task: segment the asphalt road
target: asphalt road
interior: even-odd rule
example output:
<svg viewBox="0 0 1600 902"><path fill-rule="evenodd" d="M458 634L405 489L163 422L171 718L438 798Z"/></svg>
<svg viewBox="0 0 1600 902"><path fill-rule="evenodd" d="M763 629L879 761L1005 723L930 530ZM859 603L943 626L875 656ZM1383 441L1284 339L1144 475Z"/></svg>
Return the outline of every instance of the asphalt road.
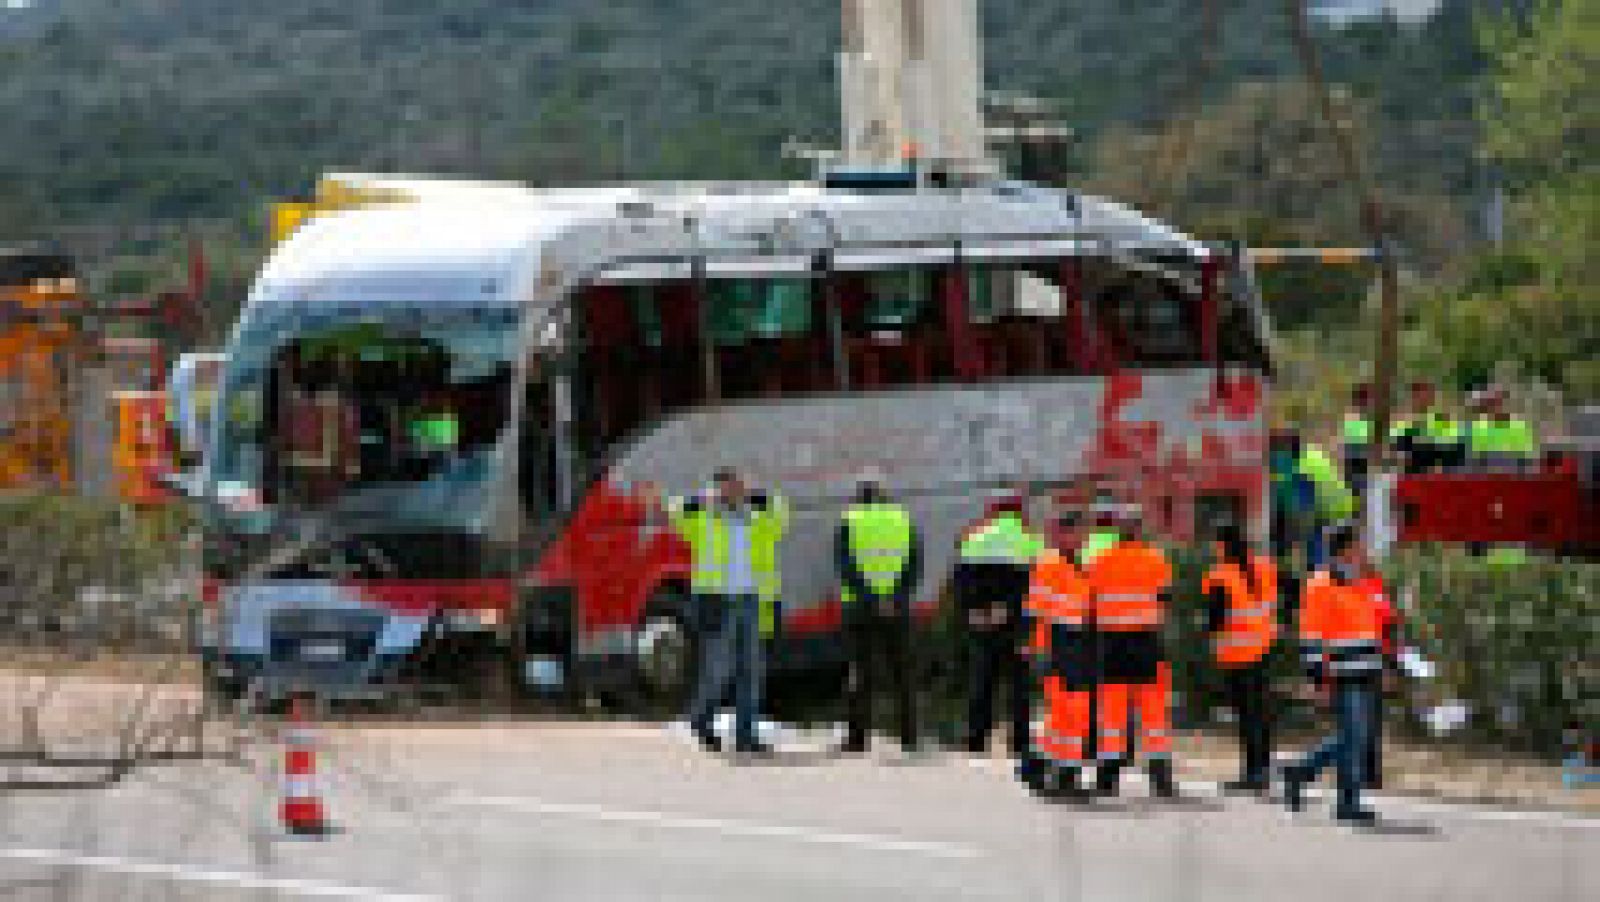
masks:
<svg viewBox="0 0 1600 902"><path fill-rule="evenodd" d="M275 826L274 748L264 743L242 764L183 762L147 770L108 790L12 791L0 797L0 898L120 900L247 899L766 899L1225 900L1585 900L1600 898L1600 819L1379 799L1393 829L1361 833L1332 825L1321 808L1293 820L1273 805L1214 798L1202 784L1187 787L1198 799L1182 806L1153 802L1136 783L1121 800L1085 810L1034 801L999 764L946 757L908 765L888 748L860 760L794 751L774 763L738 764L706 755L657 727L623 725L549 724L505 727L324 730L321 761L326 802L340 830L322 840L287 839Z"/></svg>

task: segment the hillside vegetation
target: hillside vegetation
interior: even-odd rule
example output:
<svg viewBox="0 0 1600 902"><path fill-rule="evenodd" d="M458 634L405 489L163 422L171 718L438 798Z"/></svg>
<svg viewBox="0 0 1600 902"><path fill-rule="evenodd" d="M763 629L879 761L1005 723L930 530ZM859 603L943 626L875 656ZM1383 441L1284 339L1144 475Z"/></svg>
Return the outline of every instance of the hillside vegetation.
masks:
<svg viewBox="0 0 1600 902"><path fill-rule="evenodd" d="M614 177L749 176L785 173L777 148L790 135L826 141L837 131L833 56L838 44L838 0L451 0L283 0L255 5L221 0L58 0L55 25L0 46L0 116L21 139L0 146L0 198L12 226L123 219L237 216L269 197L294 193L327 167L468 172L556 182ZM1068 118L1092 136L1108 125L1151 126L1173 115L1192 71L1200 4L1183 1L989 0L983 3L991 84L1062 97ZM1335 72L1380 116L1392 166L1452 194L1468 186L1469 82L1482 65L1466 17L1474 3L1458 0L1436 21L1419 30L1378 22L1327 35ZM1276 78L1295 71L1277 0L1222 0L1228 12L1210 96L1241 80Z"/></svg>
<svg viewBox="0 0 1600 902"><path fill-rule="evenodd" d="M41 0L25 26L0 33L0 241L86 234L157 222L204 233L230 298L260 257L265 202L304 193L319 173L334 168L459 173L557 184L623 178L797 177L804 171L778 153L785 138L835 143L838 0L274 0ZM1573 114L1541 92L1549 58L1578 60L1555 76L1579 111L1592 96L1592 41L1582 29L1597 0L1446 0L1437 16L1417 27L1381 19L1317 33L1344 117L1368 157L1410 269L1424 277L1413 303L1418 322L1461 336L1462 347L1421 347L1429 373L1481 375L1503 349L1588 333L1587 309L1526 288L1563 272L1561 298L1592 284L1579 271L1591 253L1567 237L1594 223L1592 141L1550 116ZM1214 43L1204 40L1202 4L1191 0L983 0L988 85L1059 98L1061 113L1081 134L1071 152L1046 161L1044 177L1125 198L1206 238L1346 245L1363 241L1354 197L1299 75L1281 0L1218 0L1225 19ZM1280 325L1324 331L1358 323L1365 275L1325 272L1284 276L1269 285ZM1518 198L1511 230L1518 242L1493 262L1475 263L1481 206L1497 170ZM108 285L132 291L178 273L182 242L158 237L111 264ZM1563 9L1555 45L1517 43L1529 10ZM1512 310L1534 310L1538 334L1479 340ZM1560 381L1571 369L1570 337L1536 369ZM1365 348L1351 335L1313 346ZM1478 306L1437 300L1465 292Z"/></svg>

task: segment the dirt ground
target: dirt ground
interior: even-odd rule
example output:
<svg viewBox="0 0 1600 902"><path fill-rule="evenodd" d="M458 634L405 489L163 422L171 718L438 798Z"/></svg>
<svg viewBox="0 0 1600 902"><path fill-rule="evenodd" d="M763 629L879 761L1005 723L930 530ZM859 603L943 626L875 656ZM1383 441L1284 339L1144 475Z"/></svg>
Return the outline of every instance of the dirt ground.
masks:
<svg viewBox="0 0 1600 902"><path fill-rule="evenodd" d="M1394 738L1386 743L1385 772L1387 792L1453 801L1553 808L1600 815L1600 782L1572 788L1564 784L1561 766L1448 745L1425 745ZM62 677L70 681L141 684L151 686L198 687L198 669L191 657L166 655L102 657L84 661L67 660L55 655L13 649L0 659L0 672L14 678ZM563 721L603 718L607 713L596 710L573 710L548 704L528 705L477 704L452 707L429 705L370 719L393 726L396 722L461 726L535 720ZM1180 773L1187 779L1226 781L1237 774L1236 742L1221 731L1194 731L1180 735L1177 752ZM1303 747L1310 739L1289 737L1279 741L1278 755ZM368 718L355 717L349 725L361 727ZM1005 744L997 739L991 746L1000 755Z"/></svg>

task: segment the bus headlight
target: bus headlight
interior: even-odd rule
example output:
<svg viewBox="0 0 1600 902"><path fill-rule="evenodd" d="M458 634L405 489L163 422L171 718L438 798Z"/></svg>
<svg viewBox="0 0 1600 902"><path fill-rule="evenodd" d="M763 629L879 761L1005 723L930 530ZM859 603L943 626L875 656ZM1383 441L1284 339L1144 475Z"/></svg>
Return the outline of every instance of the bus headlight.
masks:
<svg viewBox="0 0 1600 902"><path fill-rule="evenodd" d="M501 610L490 608L480 609L459 609L448 612L445 619L450 630L464 632L479 632L497 629L501 625L503 618Z"/></svg>

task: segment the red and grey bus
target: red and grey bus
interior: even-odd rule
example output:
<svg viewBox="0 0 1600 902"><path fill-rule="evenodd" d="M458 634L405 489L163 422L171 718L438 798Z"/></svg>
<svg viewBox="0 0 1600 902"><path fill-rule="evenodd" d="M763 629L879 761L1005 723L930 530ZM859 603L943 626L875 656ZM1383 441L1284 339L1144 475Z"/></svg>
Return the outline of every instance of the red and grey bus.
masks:
<svg viewBox="0 0 1600 902"><path fill-rule="evenodd" d="M693 493L716 468L732 467L791 500L795 514L781 549L784 590L772 659L779 668L837 657L838 598L829 550L837 519L859 473L876 470L914 510L928 545L921 609L940 598L960 531L980 516L990 490L1021 484L1064 491L1094 479L1124 485L1159 530L1181 541L1218 516L1265 524L1264 399L1268 361L1266 325L1244 261L1103 199L1009 182L966 188L868 192L813 183L645 185L551 192L517 186L347 178L385 202L311 217L277 248L258 277L229 344L200 493L207 501L204 663L214 685L229 693L325 678L367 688L405 678L424 656L531 683L629 681L671 697L693 677L687 548L634 488L647 481L675 493Z"/></svg>

